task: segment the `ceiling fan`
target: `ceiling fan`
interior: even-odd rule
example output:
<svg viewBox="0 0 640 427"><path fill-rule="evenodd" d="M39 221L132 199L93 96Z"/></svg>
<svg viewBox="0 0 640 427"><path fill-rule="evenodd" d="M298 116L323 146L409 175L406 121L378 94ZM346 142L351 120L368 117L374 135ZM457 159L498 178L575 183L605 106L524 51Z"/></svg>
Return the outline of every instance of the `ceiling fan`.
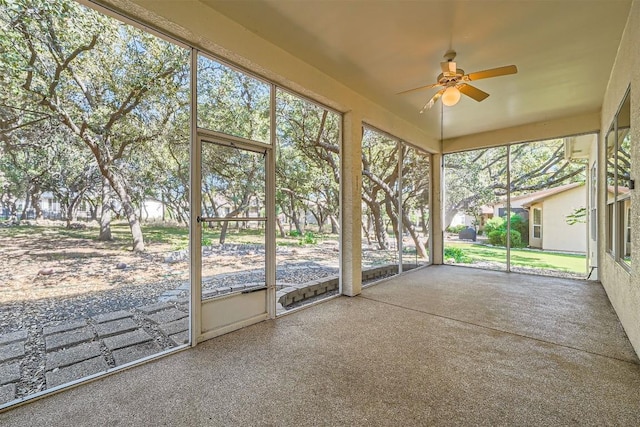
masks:
<svg viewBox="0 0 640 427"><path fill-rule="evenodd" d="M467 82L517 73L517 67L514 65L505 66L482 71L465 74L464 70L458 68L454 60L456 56L456 51L449 49L444 56L446 62L440 62L442 72L437 78L437 83L419 87L400 92L398 95L437 87L442 87L424 106L420 112L421 114L426 110L431 108L438 99L442 98L442 103L447 106L453 106L460 100L461 93L479 102L487 98L489 94L467 83Z"/></svg>

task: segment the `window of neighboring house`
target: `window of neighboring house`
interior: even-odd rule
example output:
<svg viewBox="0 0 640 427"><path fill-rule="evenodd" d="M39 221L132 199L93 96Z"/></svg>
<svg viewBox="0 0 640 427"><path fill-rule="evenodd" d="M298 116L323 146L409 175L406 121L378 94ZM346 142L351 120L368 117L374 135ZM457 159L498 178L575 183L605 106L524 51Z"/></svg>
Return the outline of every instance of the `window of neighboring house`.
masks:
<svg viewBox="0 0 640 427"><path fill-rule="evenodd" d="M630 98L628 90L620 108L616 114L614 122L607 134L607 212L606 220L607 230L607 251L619 262L628 269L631 265L631 233L632 233L630 212L631 208L630 186L631 180L631 143L630 120Z"/></svg>
<svg viewBox="0 0 640 427"><path fill-rule="evenodd" d="M541 218L542 214L542 210L539 208L534 208L533 211L533 237L538 239L541 238L541 233L542 225Z"/></svg>

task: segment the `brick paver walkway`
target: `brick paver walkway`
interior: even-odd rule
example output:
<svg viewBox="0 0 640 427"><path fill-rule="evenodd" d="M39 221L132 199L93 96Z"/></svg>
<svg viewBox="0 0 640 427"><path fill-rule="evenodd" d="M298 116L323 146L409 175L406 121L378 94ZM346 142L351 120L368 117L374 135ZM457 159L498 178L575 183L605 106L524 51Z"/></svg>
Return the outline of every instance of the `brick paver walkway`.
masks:
<svg viewBox="0 0 640 427"><path fill-rule="evenodd" d="M171 303L163 302L130 310L122 310L99 315L90 318L53 323L29 331L21 330L0 335L0 405L22 397L92 375L160 352L188 342L188 305L186 299Z"/></svg>

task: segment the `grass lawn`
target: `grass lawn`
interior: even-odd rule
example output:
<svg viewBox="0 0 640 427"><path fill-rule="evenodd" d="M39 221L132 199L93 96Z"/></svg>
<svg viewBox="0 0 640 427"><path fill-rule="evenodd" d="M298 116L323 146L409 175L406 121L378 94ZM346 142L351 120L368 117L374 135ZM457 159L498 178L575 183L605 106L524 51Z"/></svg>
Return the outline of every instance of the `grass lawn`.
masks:
<svg viewBox="0 0 640 427"><path fill-rule="evenodd" d="M577 255L526 249L511 249L511 265L518 266L544 269L557 270L580 274L586 273L586 259L585 255ZM506 248L488 246L470 243L447 242L444 247L454 247L463 249L464 253L467 257L471 258L472 262L493 262L506 263Z"/></svg>
<svg viewBox="0 0 640 427"><path fill-rule="evenodd" d="M95 222L82 229L67 229L63 226L43 225L22 225L0 229L0 238L16 238L34 236L45 234L52 238L64 238L88 240L93 241L97 239L99 232L98 226ZM185 226L170 225L155 223L142 223L142 230L144 238L146 244L171 244L171 250L179 250L187 248L189 243L189 229ZM226 243L235 244L249 244L264 245L265 241L264 229L237 229L232 221L227 231ZM305 241L305 236L294 236L288 235L282 239L278 233L276 244L280 246L294 246L319 244L325 240L338 241L338 235L312 233L312 241ZM114 246L120 245L124 251L131 246L131 233L128 224L123 221L112 221L111 228ZM202 243L206 246L218 243L220 235L220 228L210 228L205 226L202 230Z"/></svg>

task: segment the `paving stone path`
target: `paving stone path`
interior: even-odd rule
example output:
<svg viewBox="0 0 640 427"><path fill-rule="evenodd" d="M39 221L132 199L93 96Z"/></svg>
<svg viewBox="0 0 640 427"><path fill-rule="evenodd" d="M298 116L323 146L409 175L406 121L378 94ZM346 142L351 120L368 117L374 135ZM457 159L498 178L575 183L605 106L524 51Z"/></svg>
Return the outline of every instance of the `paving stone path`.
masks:
<svg viewBox="0 0 640 427"><path fill-rule="evenodd" d="M35 384L36 391L41 391L92 375L160 352L188 342L188 303L186 298L171 302L162 302L133 309L110 312L89 318L47 324L42 327L0 334L0 405L33 393Z"/></svg>

